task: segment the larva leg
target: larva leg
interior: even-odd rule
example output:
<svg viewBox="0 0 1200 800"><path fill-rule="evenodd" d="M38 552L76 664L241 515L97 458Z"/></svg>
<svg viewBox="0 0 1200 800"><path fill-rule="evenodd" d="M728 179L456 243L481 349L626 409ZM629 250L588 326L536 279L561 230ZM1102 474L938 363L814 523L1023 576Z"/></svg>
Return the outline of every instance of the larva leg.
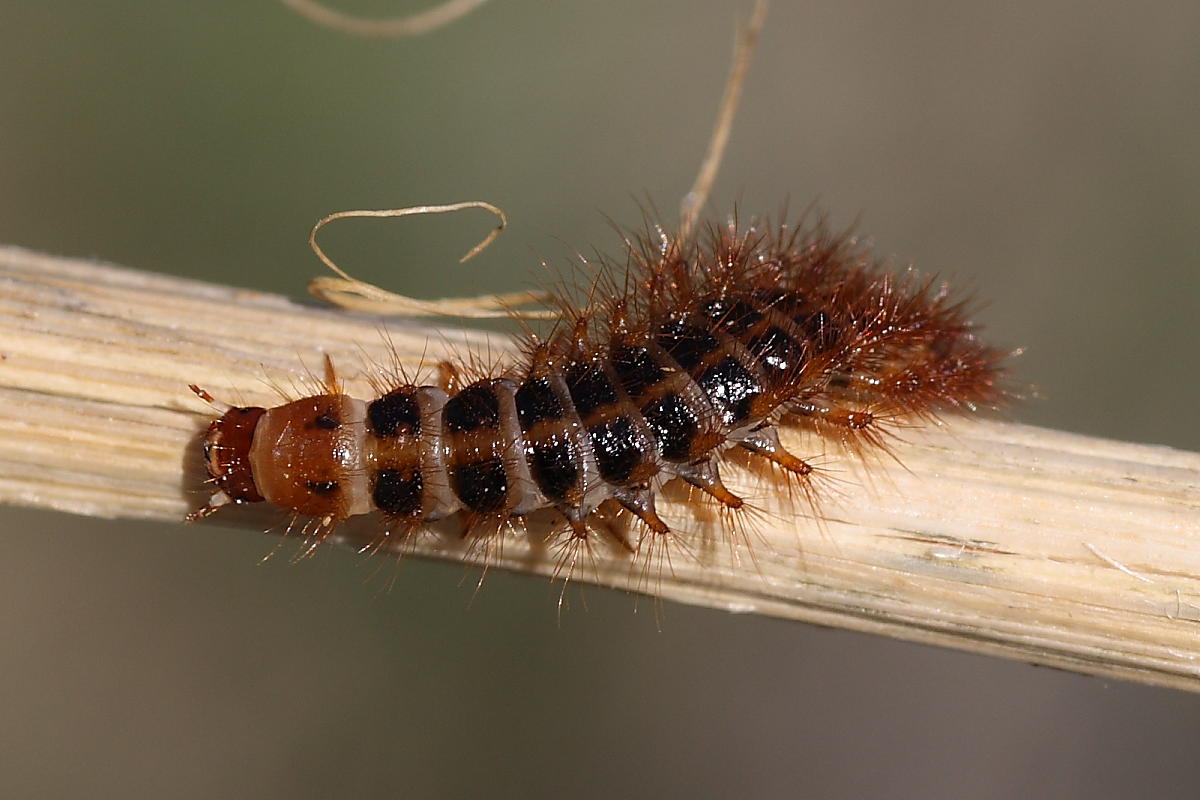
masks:
<svg viewBox="0 0 1200 800"><path fill-rule="evenodd" d="M190 523L195 522L205 518L215 513L221 508L227 505L232 501L224 491L218 491L212 495L205 505L191 512L185 516L184 521ZM190 384L189 388L199 397L210 405L218 412L223 415L231 410L232 406L216 399L207 391L194 384Z"/></svg>
<svg viewBox="0 0 1200 800"><path fill-rule="evenodd" d="M794 475L804 477L810 475L813 471L813 467L809 464L786 450L779 441L777 430L771 425L752 432L739 442L739 446L752 453L766 458Z"/></svg>
<svg viewBox="0 0 1200 800"><path fill-rule="evenodd" d="M218 413L223 414L234 408L228 404L216 399L207 391L194 384L189 384L189 388L199 397L214 408Z"/></svg>
<svg viewBox="0 0 1200 800"><path fill-rule="evenodd" d="M660 534L670 533L670 529L656 513L653 492L647 488L637 489L626 488L614 491L613 497L625 508L635 515L655 533Z"/></svg>
<svg viewBox="0 0 1200 800"><path fill-rule="evenodd" d="M324 374L323 385L326 392L330 394L341 394L341 388L332 357L327 352L324 356Z"/></svg>
<svg viewBox="0 0 1200 800"><path fill-rule="evenodd" d="M799 425L827 438L836 440L845 448L862 456L871 448L888 449L884 431L880 424L886 418L876 411L860 406L861 401L836 396L823 400L809 401L789 409L793 420Z"/></svg>
<svg viewBox="0 0 1200 800"><path fill-rule="evenodd" d="M607 535L616 542L626 551L631 554L636 553L636 547L630 540L627 529L616 516L609 506L609 501L595 509L587 519L588 528Z"/></svg>
<svg viewBox="0 0 1200 800"><path fill-rule="evenodd" d="M744 501L726 488L722 482L715 461L710 460L697 465L695 464L677 470L676 474L686 482L699 489L715 499L728 509L734 510L741 509L744 505Z"/></svg>
<svg viewBox="0 0 1200 800"><path fill-rule="evenodd" d="M454 395L461 391L464 386L462 375L457 365L451 362L445 361L440 361L437 366L437 372L438 378L437 383L438 387L442 389L450 395Z"/></svg>
<svg viewBox="0 0 1200 800"><path fill-rule="evenodd" d="M207 503L203 506L189 513L184 517L184 521L188 523L196 522L209 516L215 513L221 508L227 505L231 502L228 496L223 492L218 492L213 494Z"/></svg>
<svg viewBox="0 0 1200 800"><path fill-rule="evenodd" d="M739 446L745 451L768 461L784 470L782 477L790 478L783 482L790 496L795 496L796 491L807 504L814 516L819 515L819 507L817 489L813 482L816 477L814 466L786 450L780 442L777 429L772 425L765 425L757 430L753 431L739 442Z"/></svg>
<svg viewBox="0 0 1200 800"><path fill-rule="evenodd" d="M844 429L848 431L862 431L874 425L876 421L875 415L866 410L837 405L818 406L814 404L805 404L793 410L798 415L809 418L818 423Z"/></svg>

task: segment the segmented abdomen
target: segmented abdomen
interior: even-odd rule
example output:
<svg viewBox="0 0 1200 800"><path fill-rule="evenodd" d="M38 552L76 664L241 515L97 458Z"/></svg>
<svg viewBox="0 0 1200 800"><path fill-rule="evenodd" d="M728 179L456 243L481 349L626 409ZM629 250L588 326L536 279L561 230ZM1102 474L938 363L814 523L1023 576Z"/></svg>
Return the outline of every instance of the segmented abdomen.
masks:
<svg viewBox="0 0 1200 800"><path fill-rule="evenodd" d="M462 511L472 520L505 520L548 507L559 509L577 535L586 535L588 516L610 498L635 514L656 532L668 530L654 511L654 495L663 482L679 477L735 509L742 502L721 484L718 466L723 451L736 445L774 462L802 480L812 471L806 462L781 448L774 426L793 423L858 444L876 444L879 419L996 400L999 353L977 342L957 303L915 279L898 282L857 258L845 242L812 239L802 247L782 233L772 239L730 230L714 232L709 252L656 249L650 239L633 250L637 280L627 292L595 307L566 307L564 329L544 343L530 342L530 356L517 374L479 380L452 393L435 386L399 385L370 402L327 393L266 410L256 424L247 460L260 498L329 523L378 508L400 527L414 528ZM210 458L210 469L223 487L225 482ZM220 439L219 421L208 435Z"/></svg>

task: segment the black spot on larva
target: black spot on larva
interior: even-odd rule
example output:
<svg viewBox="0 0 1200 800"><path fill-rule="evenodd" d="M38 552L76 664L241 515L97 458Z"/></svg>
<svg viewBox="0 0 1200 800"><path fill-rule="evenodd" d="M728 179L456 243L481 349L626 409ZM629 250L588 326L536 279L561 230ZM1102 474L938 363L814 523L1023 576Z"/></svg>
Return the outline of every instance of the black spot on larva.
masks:
<svg viewBox="0 0 1200 800"><path fill-rule="evenodd" d="M422 497L423 479L419 470L380 469L376 474L373 490L373 499L376 507L387 514L412 517L419 516L422 508Z"/></svg>
<svg viewBox="0 0 1200 800"><path fill-rule="evenodd" d="M751 402L762 392L762 387L754 376L732 357L727 357L704 372L697 382L716 406L726 409L726 423L736 425L749 419Z"/></svg>
<svg viewBox="0 0 1200 800"><path fill-rule="evenodd" d="M588 428L588 431L601 476L607 481L620 484L626 482L643 457L652 457L651 453L643 452L643 437L639 436L631 421L627 417L621 416Z"/></svg>
<svg viewBox="0 0 1200 800"><path fill-rule="evenodd" d="M464 389L456 395L448 399L443 408L443 416L448 430L452 432L467 432L482 428L496 428L499 423L499 403L493 387L489 385L474 385Z"/></svg>
<svg viewBox="0 0 1200 800"><path fill-rule="evenodd" d="M719 346L717 339L707 330L679 319L675 319L667 322L660 326L656 338L658 344L684 369L690 371L708 354Z"/></svg>
<svg viewBox="0 0 1200 800"><path fill-rule="evenodd" d="M331 413L325 412L314 418L314 425L318 428L326 430L334 430L340 427L340 423Z"/></svg>
<svg viewBox="0 0 1200 800"><path fill-rule="evenodd" d="M413 437L419 436L421 429L420 409L416 399L410 392L401 390L387 394L371 402L367 409L367 418L370 431L378 438L394 438L402 435Z"/></svg>
<svg viewBox="0 0 1200 800"><path fill-rule="evenodd" d="M313 481L311 480L306 482L306 488L318 495L328 495L337 491L339 487L339 483L335 480L319 481Z"/></svg>
<svg viewBox="0 0 1200 800"><path fill-rule="evenodd" d="M499 511L504 507L507 495L507 476L501 458L492 458L458 467L450 470L451 486L461 501L472 511L484 513Z"/></svg>
<svg viewBox="0 0 1200 800"><path fill-rule="evenodd" d="M566 379L572 400L581 417L585 417L597 408L616 403L618 398L614 387L600 365L590 363L577 366L569 370Z"/></svg>
<svg viewBox="0 0 1200 800"><path fill-rule="evenodd" d="M770 371L785 372L794 372L804 361L804 349L782 328L773 326L766 331L752 338L747 344L748 349L754 356L759 365Z"/></svg>
<svg viewBox="0 0 1200 800"><path fill-rule="evenodd" d="M550 441L538 442L529 445L528 454L528 462L531 474L540 490L548 499L561 501L577 484L579 473L577 453L572 442L564 438L556 437Z"/></svg>
<svg viewBox="0 0 1200 800"><path fill-rule="evenodd" d="M687 461L691 459L690 448L699 431L699 424L696 414L678 394L669 394L655 400L642 409L643 416L652 429L664 459L675 462Z"/></svg>
<svg viewBox="0 0 1200 800"><path fill-rule="evenodd" d="M665 372L653 359L647 347L627 346L614 349L611 358L611 362L621 381L623 388L631 398L640 398L647 389L664 380Z"/></svg>
<svg viewBox="0 0 1200 800"><path fill-rule="evenodd" d="M557 420L562 418L564 414L562 404L553 390L550 380L546 378L534 378L527 381L519 387L515 393L515 400L521 431L529 431L536 423L546 420Z"/></svg>

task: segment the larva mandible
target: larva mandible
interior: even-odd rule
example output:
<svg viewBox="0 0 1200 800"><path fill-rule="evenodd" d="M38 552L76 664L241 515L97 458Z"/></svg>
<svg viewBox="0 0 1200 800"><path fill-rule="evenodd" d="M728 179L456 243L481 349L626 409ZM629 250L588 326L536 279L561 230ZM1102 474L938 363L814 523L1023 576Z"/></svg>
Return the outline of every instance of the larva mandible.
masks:
<svg viewBox="0 0 1200 800"><path fill-rule="evenodd" d="M502 374L482 376L466 385L417 385L400 379L370 400L348 397L331 376L322 392L272 408L224 406L203 440L207 470L219 491L188 520L202 519L227 503L268 502L313 521L316 543L351 516L382 511L390 533L403 541L430 523L461 512L469 535L494 535L505 523L547 507L558 510L567 542L601 534L591 522L603 505L631 511L655 535L671 531L655 510L655 496L666 481L682 479L733 511L744 505L721 481L720 462L733 447L780 467L785 478L807 489L813 467L802 457L783 450L775 430L780 425L797 425L861 449L883 447L882 432L893 422L931 417L938 411L995 405L1003 396L1000 363L1006 354L981 342L956 297L933 280L889 274L853 239L823 229L730 222L685 239L655 228L629 241L627 274L606 266L586 303L562 302L558 331L544 340L529 335L525 362Z"/></svg>

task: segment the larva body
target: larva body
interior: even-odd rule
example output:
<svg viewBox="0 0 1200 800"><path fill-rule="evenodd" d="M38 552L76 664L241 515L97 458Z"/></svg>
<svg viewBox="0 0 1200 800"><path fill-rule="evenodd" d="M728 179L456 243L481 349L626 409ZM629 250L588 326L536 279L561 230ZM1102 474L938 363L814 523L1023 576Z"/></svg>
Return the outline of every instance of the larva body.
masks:
<svg viewBox="0 0 1200 800"><path fill-rule="evenodd" d="M660 534L669 529L654 511L655 494L664 482L679 477L735 510L743 503L722 485L718 466L726 449L739 446L782 467L792 480L807 480L809 464L781 448L774 426L794 423L859 446L877 445L883 420L932 414L935 409L995 402L999 353L978 342L956 303L929 284L883 274L847 240L815 233L739 231L734 225L711 230L705 246L683 246L658 232L633 245L626 290L583 308L565 304L563 329L545 343L530 341L527 362L501 377L484 377L458 390L400 382L372 400L354 399L333 390L273 408L233 408L212 424L204 446L210 474L222 492L196 518L225 503L264 501L321 521L322 530L352 516L378 510L404 532L462 511L470 523L519 517L550 506L561 512L574 536L586 537L589 517L606 501L614 500Z"/></svg>

